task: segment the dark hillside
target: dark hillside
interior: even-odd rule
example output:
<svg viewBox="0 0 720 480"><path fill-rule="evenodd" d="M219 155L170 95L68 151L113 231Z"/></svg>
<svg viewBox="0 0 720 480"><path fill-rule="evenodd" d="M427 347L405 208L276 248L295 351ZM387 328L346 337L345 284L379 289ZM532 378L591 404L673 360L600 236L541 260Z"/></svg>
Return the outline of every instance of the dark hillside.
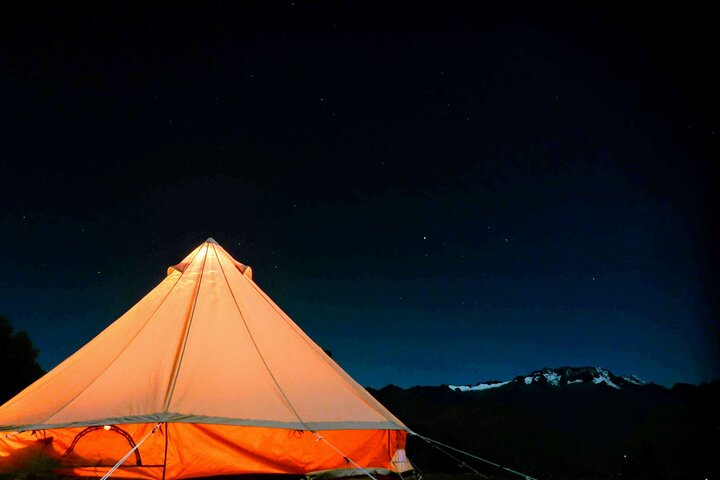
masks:
<svg viewBox="0 0 720 480"><path fill-rule="evenodd" d="M626 478L713 478L720 473L714 458L720 447L720 415L717 410L720 400L720 382L698 386L678 385L670 389L651 384L618 389L603 385L584 384L556 386L513 383L486 391L455 392L446 386L403 389L392 386L370 392L412 429L418 433L540 478L607 478L619 476ZM421 470L437 472L460 472L468 470L417 438L410 438L408 446L409 456ZM467 459L471 465L486 474L497 476L500 472L477 461Z"/></svg>

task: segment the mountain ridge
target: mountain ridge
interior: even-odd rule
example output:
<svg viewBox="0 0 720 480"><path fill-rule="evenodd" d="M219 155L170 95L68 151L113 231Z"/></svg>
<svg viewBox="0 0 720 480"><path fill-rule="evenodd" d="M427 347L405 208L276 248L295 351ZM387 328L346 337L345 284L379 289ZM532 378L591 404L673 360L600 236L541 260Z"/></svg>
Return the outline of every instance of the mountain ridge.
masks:
<svg viewBox="0 0 720 480"><path fill-rule="evenodd" d="M529 374L517 376L507 381L490 380L470 385L457 385L451 384L447 385L450 389L460 391L480 391L497 388L501 388L511 384L540 385L546 385L558 387L562 386L582 383L587 384L591 383L597 385L603 384L616 389L629 388L649 385L651 383L642 380L635 375L617 375L604 367L572 367L567 366L555 368L545 367L539 370L535 370Z"/></svg>

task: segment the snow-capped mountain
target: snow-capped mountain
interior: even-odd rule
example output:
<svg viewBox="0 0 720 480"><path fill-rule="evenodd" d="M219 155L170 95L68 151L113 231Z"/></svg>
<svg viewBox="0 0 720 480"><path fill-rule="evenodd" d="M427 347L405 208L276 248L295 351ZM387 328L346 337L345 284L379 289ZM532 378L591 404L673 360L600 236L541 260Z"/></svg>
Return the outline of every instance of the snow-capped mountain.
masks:
<svg viewBox="0 0 720 480"><path fill-rule="evenodd" d="M617 389L621 389L630 386L642 386L648 384L634 375L626 376L619 376L602 367L562 367L560 368L545 368L533 372L527 375L518 376L511 380L503 382L495 380L471 385L447 385L451 389L457 391L481 391L501 387L512 384L561 386L575 384L602 384Z"/></svg>

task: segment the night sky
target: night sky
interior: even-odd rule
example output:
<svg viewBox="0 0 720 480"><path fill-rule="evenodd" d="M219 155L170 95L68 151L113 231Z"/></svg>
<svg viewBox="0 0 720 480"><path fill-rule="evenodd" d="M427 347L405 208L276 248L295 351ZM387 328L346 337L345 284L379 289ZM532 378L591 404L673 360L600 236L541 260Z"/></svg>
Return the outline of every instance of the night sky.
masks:
<svg viewBox="0 0 720 480"><path fill-rule="evenodd" d="M324 4L226 2L188 9L172 5L68 3L4 10L0 28L0 313L32 337L48 370L91 339L161 281L167 269L211 235L239 261L253 266L255 281L362 385L380 387L504 380L544 367L596 365L668 386L676 382L696 383L720 378L716 211L720 128L715 17L698 5L661 10L657 2L644 6L510 2L346 2Z"/></svg>

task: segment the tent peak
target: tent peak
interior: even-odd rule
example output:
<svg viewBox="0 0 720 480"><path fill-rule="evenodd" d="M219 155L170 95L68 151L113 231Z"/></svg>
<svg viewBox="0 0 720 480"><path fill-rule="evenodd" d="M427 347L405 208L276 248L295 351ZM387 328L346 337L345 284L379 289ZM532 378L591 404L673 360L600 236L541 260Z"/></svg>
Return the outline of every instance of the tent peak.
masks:
<svg viewBox="0 0 720 480"><path fill-rule="evenodd" d="M218 242L211 237L208 237L205 242L205 243L218 244Z"/></svg>

